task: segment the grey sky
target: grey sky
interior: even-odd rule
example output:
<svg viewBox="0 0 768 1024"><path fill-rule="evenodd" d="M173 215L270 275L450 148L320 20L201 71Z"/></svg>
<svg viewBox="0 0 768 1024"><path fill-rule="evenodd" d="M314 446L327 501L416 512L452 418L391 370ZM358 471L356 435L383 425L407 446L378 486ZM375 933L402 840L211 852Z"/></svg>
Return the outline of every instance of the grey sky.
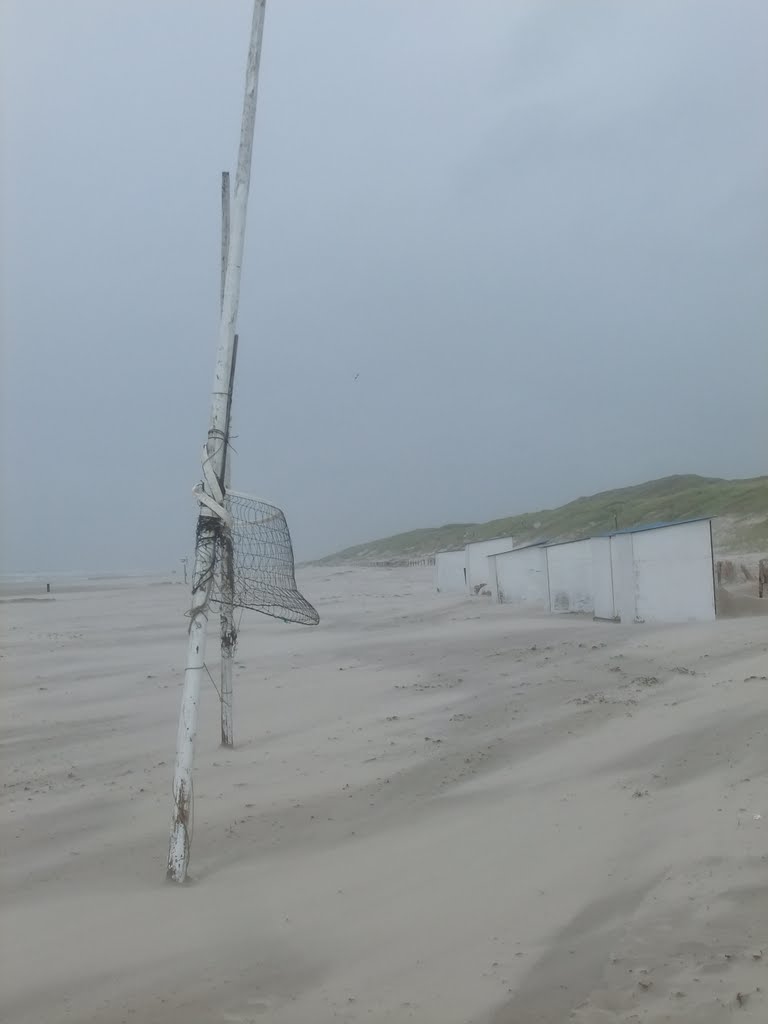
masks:
<svg viewBox="0 0 768 1024"><path fill-rule="evenodd" d="M768 407L765 403L767 291L765 98L768 9L762 0L473 0L269 0L267 12L241 308L233 484L284 506L300 558L411 527L495 517L674 472L743 476L766 472ZM200 448L206 431L217 317L220 171L235 164L251 0L3 0L3 248L4 570L168 568L191 549Z"/></svg>

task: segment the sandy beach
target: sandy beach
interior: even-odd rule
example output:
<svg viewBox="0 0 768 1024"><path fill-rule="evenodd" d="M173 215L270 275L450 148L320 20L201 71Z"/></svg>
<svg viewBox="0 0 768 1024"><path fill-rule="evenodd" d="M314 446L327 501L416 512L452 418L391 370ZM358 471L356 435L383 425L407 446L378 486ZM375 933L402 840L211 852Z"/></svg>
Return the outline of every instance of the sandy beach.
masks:
<svg viewBox="0 0 768 1024"><path fill-rule="evenodd" d="M165 884L171 777L185 645L185 586L144 579L67 582L45 599L44 585L5 587L2 597L2 1020L8 1024L213 1024L419 1021L428 1024L714 1024L768 1020L768 634L765 617L732 618L711 625L643 626L596 623L586 616L528 616L505 607L433 593L430 569L312 569L299 580L323 619L317 629L293 627L248 613L243 617L235 681L235 751L219 748L218 697L212 685L204 691L196 764L192 884L182 887ZM216 642L209 667L218 676Z"/></svg>

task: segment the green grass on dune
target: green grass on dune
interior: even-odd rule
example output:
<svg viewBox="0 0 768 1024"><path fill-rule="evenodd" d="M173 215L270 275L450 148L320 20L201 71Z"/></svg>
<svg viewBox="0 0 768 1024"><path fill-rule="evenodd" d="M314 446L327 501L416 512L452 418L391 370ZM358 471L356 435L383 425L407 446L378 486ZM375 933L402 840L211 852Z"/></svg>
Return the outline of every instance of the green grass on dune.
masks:
<svg viewBox="0 0 768 1024"><path fill-rule="evenodd" d="M587 536L613 529L616 519L620 528L662 520L674 520L702 516L728 517L733 524L733 548L753 549L768 546L768 476L739 480L727 480L689 475L668 477L628 487L579 498L561 507L497 519L481 524L461 523L411 531L346 549L320 561L330 562L395 558L414 558L440 551L461 547L469 541L509 535L519 541L539 539L567 539Z"/></svg>

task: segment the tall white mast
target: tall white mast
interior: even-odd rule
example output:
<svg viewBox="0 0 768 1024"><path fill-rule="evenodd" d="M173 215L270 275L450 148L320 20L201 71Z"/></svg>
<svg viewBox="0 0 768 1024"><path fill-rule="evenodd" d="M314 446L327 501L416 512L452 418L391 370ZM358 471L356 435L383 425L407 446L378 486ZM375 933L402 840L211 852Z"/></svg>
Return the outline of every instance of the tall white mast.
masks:
<svg viewBox="0 0 768 1024"><path fill-rule="evenodd" d="M224 473L231 374L239 300L260 60L266 0L255 0L247 65L240 140L232 209L230 241L217 341L216 360L208 436L203 455L203 481L198 491L200 502L192 590L187 659L178 730L173 789L174 808L169 847L167 877L181 883L186 879L190 853L192 804L192 771L201 686L204 670L209 601L215 569L216 544L221 522L228 518L224 505Z"/></svg>

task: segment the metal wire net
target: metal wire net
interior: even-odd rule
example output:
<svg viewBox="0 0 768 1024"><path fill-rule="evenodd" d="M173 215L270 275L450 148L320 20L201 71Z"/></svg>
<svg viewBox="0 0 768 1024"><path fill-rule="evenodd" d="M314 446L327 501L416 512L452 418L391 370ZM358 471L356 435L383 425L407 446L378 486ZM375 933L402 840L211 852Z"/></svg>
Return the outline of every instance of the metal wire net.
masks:
<svg viewBox="0 0 768 1024"><path fill-rule="evenodd" d="M232 518L231 533L224 527L219 534L211 599L214 603L221 603L221 564L227 565L227 546L231 544L232 557L231 562L235 607L251 609L287 622L316 626L319 621L319 614L297 589L294 568L294 557L289 529L282 510L258 499L236 492L227 491L225 504Z"/></svg>

